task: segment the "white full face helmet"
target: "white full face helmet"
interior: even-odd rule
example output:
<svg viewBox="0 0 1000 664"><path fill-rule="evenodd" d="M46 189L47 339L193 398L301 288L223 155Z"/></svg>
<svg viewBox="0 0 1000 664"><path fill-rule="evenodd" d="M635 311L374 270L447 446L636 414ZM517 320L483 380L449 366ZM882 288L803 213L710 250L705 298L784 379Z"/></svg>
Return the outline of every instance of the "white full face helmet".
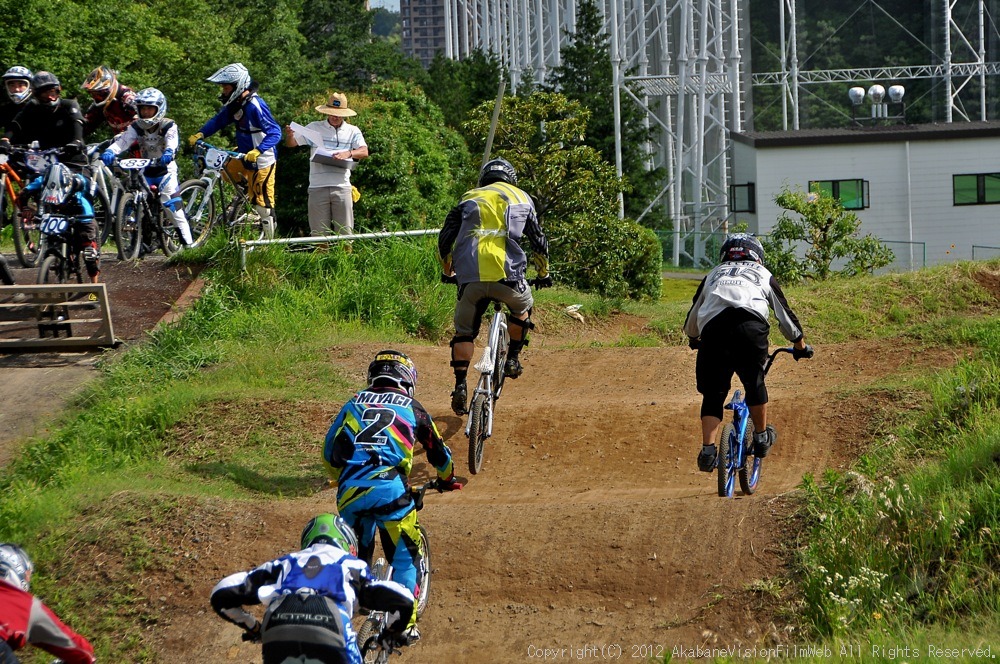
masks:
<svg viewBox="0 0 1000 664"><path fill-rule="evenodd" d="M141 117L141 111L136 117L134 121L140 128L148 131L156 128L165 116L167 111L167 101L163 93L155 88L145 88L136 95L134 102L137 108L143 106L152 106L156 108L156 112L152 117L146 118Z"/></svg>
<svg viewBox="0 0 1000 664"><path fill-rule="evenodd" d="M224 106L235 101L249 88L251 82L251 78L248 70L242 63L232 63L220 69L205 80L219 85L228 84L233 86L232 92L227 95L224 93L219 97Z"/></svg>
<svg viewBox="0 0 1000 664"><path fill-rule="evenodd" d="M6 93L14 104L22 104L31 96L31 84L32 72L24 66L13 66L6 71L2 77ZM12 91L10 84L15 81L22 82L25 84L23 89L17 92Z"/></svg>
<svg viewBox="0 0 1000 664"><path fill-rule="evenodd" d="M9 543L0 543L0 578L20 588L26 592L29 591L31 577L34 569L33 564L26 552L19 546Z"/></svg>
<svg viewBox="0 0 1000 664"><path fill-rule="evenodd" d="M41 202L50 205L60 206L67 203L76 190L76 182L73 174L64 163L55 163L48 167L45 175L45 179L41 195Z"/></svg>

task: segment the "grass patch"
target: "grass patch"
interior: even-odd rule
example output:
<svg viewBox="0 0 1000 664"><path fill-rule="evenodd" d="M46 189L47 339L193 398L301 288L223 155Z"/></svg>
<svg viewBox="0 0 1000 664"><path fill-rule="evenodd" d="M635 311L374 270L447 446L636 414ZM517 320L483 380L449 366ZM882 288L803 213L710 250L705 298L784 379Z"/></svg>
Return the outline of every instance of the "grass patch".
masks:
<svg viewBox="0 0 1000 664"><path fill-rule="evenodd" d="M133 580L142 574L162 575L176 566L176 542L192 528L210 530L226 500L269 501L312 494L324 486L315 447L329 421L357 385L357 376L345 376L330 358L337 344L442 341L450 336L455 290L439 283L433 239L416 241L387 240L319 254L261 250L249 253L244 273L236 252L222 244L204 248L218 263L203 274L210 282L196 306L177 324L159 329L148 342L102 361L102 378L83 391L46 438L29 441L0 481L0 539L26 542L39 563L36 588L80 632L96 635L101 661L153 661L143 633L158 622L161 610ZM851 471L806 481L801 502L806 524L797 564L801 574L793 593L783 582L761 580L748 590L772 598L798 593L803 602L795 607L811 633L835 643L876 634L934 640L963 633L995 635L1000 593L1000 489L997 468L1000 440L993 430L1000 403L1000 324L993 318L1000 262L949 265L917 273L851 279L788 289L787 296L814 344L876 338L902 338L912 345L976 348L976 355L947 372L887 383L873 397L888 408L873 446ZM579 325L565 310L577 303L589 326L629 316L646 322L601 343L622 348L686 343L681 328L698 280L668 279L658 302L608 300L558 287L536 292L539 334Z"/></svg>

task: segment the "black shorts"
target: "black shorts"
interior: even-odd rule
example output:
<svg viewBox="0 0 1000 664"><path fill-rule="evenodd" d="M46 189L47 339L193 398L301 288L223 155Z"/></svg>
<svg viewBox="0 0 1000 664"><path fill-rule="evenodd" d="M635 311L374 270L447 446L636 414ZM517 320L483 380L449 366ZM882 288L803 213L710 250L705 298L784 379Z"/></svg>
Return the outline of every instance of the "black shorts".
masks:
<svg viewBox="0 0 1000 664"><path fill-rule="evenodd" d="M769 347L769 324L750 311L743 309L727 309L707 323L702 332L696 367L697 391L704 395L727 394L731 387L731 380L734 373L739 377L744 387L747 405L752 406L767 403L768 399L763 370Z"/></svg>

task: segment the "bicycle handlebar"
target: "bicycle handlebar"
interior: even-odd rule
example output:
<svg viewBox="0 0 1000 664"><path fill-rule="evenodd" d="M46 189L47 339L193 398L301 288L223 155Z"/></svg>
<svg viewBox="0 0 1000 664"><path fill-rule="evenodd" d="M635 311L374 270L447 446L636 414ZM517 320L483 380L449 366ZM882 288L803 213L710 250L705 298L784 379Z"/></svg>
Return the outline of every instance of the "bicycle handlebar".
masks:
<svg viewBox="0 0 1000 664"><path fill-rule="evenodd" d="M243 160L247 154L230 150L213 145L201 139L198 139L195 144L194 148L203 148L204 150L211 149L215 149L225 153L234 158Z"/></svg>
<svg viewBox="0 0 1000 664"><path fill-rule="evenodd" d="M803 358L808 359L814 357L814 348L810 345L806 345L804 349L800 350L794 347L781 347L776 349L769 355L764 367L764 374L766 375L774 360L778 354L783 353L791 354L796 361Z"/></svg>

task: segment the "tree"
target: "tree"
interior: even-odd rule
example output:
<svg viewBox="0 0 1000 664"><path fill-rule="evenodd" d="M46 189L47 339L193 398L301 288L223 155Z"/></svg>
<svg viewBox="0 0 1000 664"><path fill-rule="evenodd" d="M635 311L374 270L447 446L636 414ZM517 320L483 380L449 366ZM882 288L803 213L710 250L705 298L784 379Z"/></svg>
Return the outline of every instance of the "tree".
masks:
<svg viewBox="0 0 1000 664"><path fill-rule="evenodd" d="M861 222L857 215L844 209L838 200L826 193L814 192L807 194L800 190L793 191L786 189L775 196L775 201L784 211L768 236L763 238L767 267L780 279L788 283L796 283L806 279L824 280L836 275L851 276L873 271L891 264L895 255L873 235L858 236L858 232ZM802 258L797 257L796 250L801 243L808 245ZM833 262L847 260L840 270L832 269ZM799 219L792 218L787 212L799 214Z"/></svg>
<svg viewBox="0 0 1000 664"><path fill-rule="evenodd" d="M470 110L484 101L495 99L499 86L500 77L503 70L498 58L495 54L476 49L463 60L453 60L446 58L440 51L436 54L428 69L429 78L434 83L427 88L428 95L443 111L446 123L451 127L461 130Z"/></svg>
<svg viewBox="0 0 1000 664"><path fill-rule="evenodd" d="M660 245L654 233L630 220L618 220L616 199L624 184L597 151L583 142L589 113L580 103L552 92L537 92L525 97L505 96L491 156L507 158L517 169L519 186L533 197L550 246L550 264L557 280L610 297L658 297L660 292L662 256ZM467 134L479 138L470 147L480 155L484 147L494 105L490 100L473 109L466 125Z"/></svg>
<svg viewBox="0 0 1000 664"><path fill-rule="evenodd" d="M586 142L597 150L611 164L615 164L615 134L613 101L613 83L609 36L602 29L603 21L596 3L592 0L584 0L577 8L576 33L567 33L568 41L560 51L561 65L555 68L548 82L550 91L557 91L591 111L587 125ZM657 193L663 177L663 170L648 171L647 166L650 156L648 147L653 139L653 132L644 123L644 111L628 99L622 99L621 110L622 171L628 183L630 194L625 197L626 215L638 217ZM664 225L651 219L651 226Z"/></svg>

